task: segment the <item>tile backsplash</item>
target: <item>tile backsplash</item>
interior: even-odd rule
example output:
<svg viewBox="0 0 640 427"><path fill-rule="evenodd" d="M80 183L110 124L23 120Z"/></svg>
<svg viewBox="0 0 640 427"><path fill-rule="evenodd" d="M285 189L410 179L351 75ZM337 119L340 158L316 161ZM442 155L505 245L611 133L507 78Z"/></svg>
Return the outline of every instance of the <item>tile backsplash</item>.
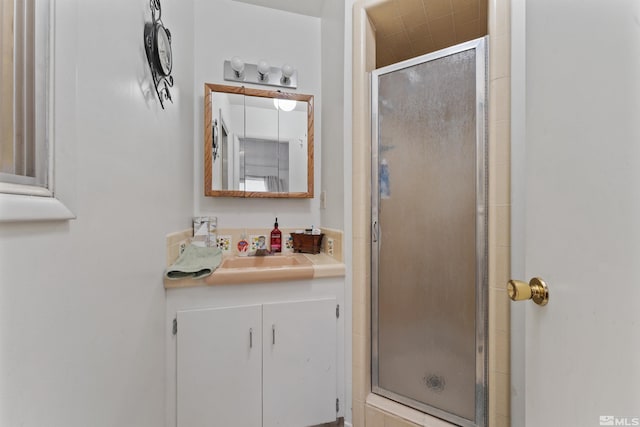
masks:
<svg viewBox="0 0 640 427"><path fill-rule="evenodd" d="M177 232L171 233L166 236L166 265L169 266L174 263L180 254L181 245L187 245L190 243L193 233L193 229L188 229Z"/></svg>
<svg viewBox="0 0 640 427"><path fill-rule="evenodd" d="M227 229L218 227L217 232L217 243L225 255L233 255L237 254L237 244L243 236L251 246L250 250L255 250L254 243L261 236L265 236L267 241L268 247L271 229L247 228L229 228ZM166 236L167 254L167 266L171 265L177 259L180 254L180 246L189 244L192 238L193 232L192 228L181 231L172 233ZM338 230L320 227L324 236L322 246L322 251L339 261L343 261L342 246L342 231ZM283 243L283 253L292 252L293 248L292 241L290 234L305 227L289 228L281 228Z"/></svg>
<svg viewBox="0 0 640 427"><path fill-rule="evenodd" d="M220 249L226 254L231 252L233 248L232 244L233 240L232 235L226 234L224 235L218 234L217 239L217 244Z"/></svg>

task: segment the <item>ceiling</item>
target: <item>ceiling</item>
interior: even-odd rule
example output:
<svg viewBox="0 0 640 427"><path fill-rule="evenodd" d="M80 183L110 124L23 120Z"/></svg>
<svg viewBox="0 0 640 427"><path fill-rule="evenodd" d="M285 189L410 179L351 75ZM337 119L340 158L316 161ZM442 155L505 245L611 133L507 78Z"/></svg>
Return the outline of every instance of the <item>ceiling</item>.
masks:
<svg viewBox="0 0 640 427"><path fill-rule="evenodd" d="M369 19L376 31L376 64L377 68L438 50L480 37L487 34L487 0L388 0L367 9Z"/></svg>
<svg viewBox="0 0 640 427"><path fill-rule="evenodd" d="M260 6L287 11L295 13L317 17L321 17L324 4L324 0L234 0L236 1Z"/></svg>

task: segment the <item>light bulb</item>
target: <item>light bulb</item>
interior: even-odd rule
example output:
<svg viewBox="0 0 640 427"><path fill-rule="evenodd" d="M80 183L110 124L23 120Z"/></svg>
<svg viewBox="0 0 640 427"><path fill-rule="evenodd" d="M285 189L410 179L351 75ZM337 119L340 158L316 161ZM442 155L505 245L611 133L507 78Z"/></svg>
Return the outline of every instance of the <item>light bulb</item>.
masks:
<svg viewBox="0 0 640 427"><path fill-rule="evenodd" d="M291 80L290 79L294 72L294 68L289 64L284 64L282 67L282 79L281 79L283 83L287 83Z"/></svg>
<svg viewBox="0 0 640 427"><path fill-rule="evenodd" d="M264 80L266 79L268 75L270 70L270 66L268 62L264 60L260 60L258 64L257 65L257 70L260 75L260 80Z"/></svg>
<svg viewBox="0 0 640 427"><path fill-rule="evenodd" d="M297 102L294 100L280 99L274 98L273 101L275 108L287 112L289 112L296 108Z"/></svg>
<svg viewBox="0 0 640 427"><path fill-rule="evenodd" d="M233 56L230 61L232 69L235 71L236 77L238 77L239 78L242 74L244 70L245 65L242 59L237 56Z"/></svg>

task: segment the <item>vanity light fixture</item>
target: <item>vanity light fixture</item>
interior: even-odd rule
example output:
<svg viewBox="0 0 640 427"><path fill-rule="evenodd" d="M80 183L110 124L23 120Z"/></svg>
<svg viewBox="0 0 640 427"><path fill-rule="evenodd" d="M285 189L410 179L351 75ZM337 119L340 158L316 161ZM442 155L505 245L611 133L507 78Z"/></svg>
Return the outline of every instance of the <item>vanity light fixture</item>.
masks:
<svg viewBox="0 0 640 427"><path fill-rule="evenodd" d="M250 83L296 89L297 87L297 72L294 67L289 64L284 64L282 68L270 66L269 62L263 59L256 64L245 63L240 57L235 56L228 60L224 61L224 80L246 83Z"/></svg>

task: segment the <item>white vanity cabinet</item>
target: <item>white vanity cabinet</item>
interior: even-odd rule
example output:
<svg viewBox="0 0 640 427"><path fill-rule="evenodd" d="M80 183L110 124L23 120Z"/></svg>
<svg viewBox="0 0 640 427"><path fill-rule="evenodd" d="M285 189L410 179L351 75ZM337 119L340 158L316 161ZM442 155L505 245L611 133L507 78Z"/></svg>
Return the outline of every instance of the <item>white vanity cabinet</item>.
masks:
<svg viewBox="0 0 640 427"><path fill-rule="evenodd" d="M269 427L274 426L309 426L336 420L337 376L337 300L333 298L314 299L214 308L202 308L177 311L176 357L176 418L178 427L223 426Z"/></svg>
<svg viewBox="0 0 640 427"><path fill-rule="evenodd" d="M296 302L263 304L263 427L280 426L309 426L336 420L336 341L337 323L335 299L325 299Z"/></svg>
<svg viewBox="0 0 640 427"><path fill-rule="evenodd" d="M262 330L262 306L246 306L242 307L178 311L176 319L179 329L177 336L177 425L194 427L215 425L226 426L260 426L262 418Z"/></svg>

